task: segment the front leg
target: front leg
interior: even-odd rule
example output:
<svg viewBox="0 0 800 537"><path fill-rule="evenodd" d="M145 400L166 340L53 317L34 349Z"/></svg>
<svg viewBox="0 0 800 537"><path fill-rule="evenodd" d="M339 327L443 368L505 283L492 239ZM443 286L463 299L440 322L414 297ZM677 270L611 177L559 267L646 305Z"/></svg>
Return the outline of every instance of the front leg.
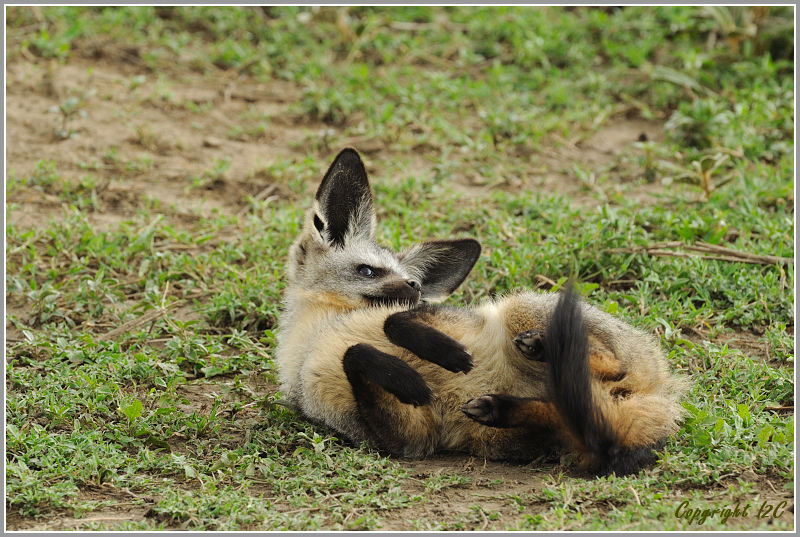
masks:
<svg viewBox="0 0 800 537"><path fill-rule="evenodd" d="M433 394L422 376L406 363L395 356L384 353L367 344L357 344L348 349L343 358L343 367L347 378L351 385L353 396L367 436L376 448L394 455L415 458L423 457L433 452L438 442L441 428L441 419L432 407Z"/></svg>
<svg viewBox="0 0 800 537"><path fill-rule="evenodd" d="M424 313L419 310L408 310L389 315L384 324L384 332L391 343L404 348L410 351L420 358L438 365L452 372L467 372L471 370L474 364L471 354L467 351L466 347L456 340L423 322Z"/></svg>
<svg viewBox="0 0 800 537"><path fill-rule="evenodd" d="M365 398L361 395L371 392L370 383L378 386L392 394L402 403L416 406L429 404L433 398L432 391L420 374L405 362L394 356L380 351L371 345L363 344L358 344L349 348L344 355L342 364L346 376L351 385L355 399L359 402Z"/></svg>

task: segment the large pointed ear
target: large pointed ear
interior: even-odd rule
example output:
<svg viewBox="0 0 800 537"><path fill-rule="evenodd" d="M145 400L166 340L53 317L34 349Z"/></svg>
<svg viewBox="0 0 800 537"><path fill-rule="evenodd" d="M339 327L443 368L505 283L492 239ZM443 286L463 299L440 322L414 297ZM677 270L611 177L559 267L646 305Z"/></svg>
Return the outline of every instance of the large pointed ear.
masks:
<svg viewBox="0 0 800 537"><path fill-rule="evenodd" d="M313 224L323 239L334 246L343 246L347 236L360 235L373 239L376 225L372 197L365 168L357 152L348 147L339 153L325 175L315 197Z"/></svg>
<svg viewBox="0 0 800 537"><path fill-rule="evenodd" d="M431 241L418 244L399 254L399 258L403 266L407 268L413 277L418 279L421 285L422 299L434 302L443 300L453 292L465 279L480 256L481 248L480 243L473 239L461 239L457 240L447 240Z"/></svg>

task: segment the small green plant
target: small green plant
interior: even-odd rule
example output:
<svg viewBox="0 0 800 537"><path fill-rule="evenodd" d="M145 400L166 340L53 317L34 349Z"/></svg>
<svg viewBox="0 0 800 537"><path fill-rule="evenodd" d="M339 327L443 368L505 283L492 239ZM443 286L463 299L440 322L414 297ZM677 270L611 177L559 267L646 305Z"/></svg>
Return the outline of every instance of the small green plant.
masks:
<svg viewBox="0 0 800 537"><path fill-rule="evenodd" d="M60 34L53 35L46 27L40 29L38 33L25 42L23 46L31 50L36 54L44 58L54 58L62 61L67 58L71 50L71 36Z"/></svg>
<svg viewBox="0 0 800 537"><path fill-rule="evenodd" d="M63 140L76 136L78 132L70 127L70 123L79 118L86 118L87 114L85 109L89 101L95 94L97 90L91 89L77 96L70 96L58 105L51 108L52 112L61 114L61 124L55 129L54 133L57 138Z"/></svg>
<svg viewBox="0 0 800 537"><path fill-rule="evenodd" d="M676 140L690 147L700 149L707 149L720 139L720 131L728 127L733 116L729 108L723 101L710 98L708 99L696 99L689 103L682 103L679 108L670 118L665 125L665 130L673 135Z"/></svg>
<svg viewBox="0 0 800 537"><path fill-rule="evenodd" d="M442 490L447 488L467 485L472 481L471 478L456 474L438 473L428 478L425 484L425 491L431 493L437 493Z"/></svg>
<svg viewBox="0 0 800 537"><path fill-rule="evenodd" d="M189 177L192 183L191 188L214 188L224 182L224 178L226 171L230 168L230 158L220 158L222 159L217 159L211 169L204 171L201 175Z"/></svg>
<svg viewBox="0 0 800 537"><path fill-rule="evenodd" d="M38 162L31 176L22 182L27 185L42 189L43 191L47 191L53 187L60 185L62 181L60 174L56 171L56 163L52 160L43 160Z"/></svg>
<svg viewBox="0 0 800 537"><path fill-rule="evenodd" d="M147 81L147 77L144 75L136 75L130 79L125 82L126 86L130 91L134 91L145 84Z"/></svg>
<svg viewBox="0 0 800 537"><path fill-rule="evenodd" d="M735 168L731 163L729 154L716 153L702 156L697 160L690 161L688 169L666 161L659 161L659 168L666 173L662 183L669 185L672 181L690 184L700 187L707 202L710 198L712 193L739 176Z"/></svg>

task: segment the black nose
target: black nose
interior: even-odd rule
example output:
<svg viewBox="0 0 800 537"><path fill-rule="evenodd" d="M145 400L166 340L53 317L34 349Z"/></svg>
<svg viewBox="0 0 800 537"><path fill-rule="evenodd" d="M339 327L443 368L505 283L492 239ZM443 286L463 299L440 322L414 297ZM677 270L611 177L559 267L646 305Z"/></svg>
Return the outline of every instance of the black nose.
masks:
<svg viewBox="0 0 800 537"><path fill-rule="evenodd" d="M419 282L412 280L407 280L407 284L413 289L417 291L421 291L421 286Z"/></svg>

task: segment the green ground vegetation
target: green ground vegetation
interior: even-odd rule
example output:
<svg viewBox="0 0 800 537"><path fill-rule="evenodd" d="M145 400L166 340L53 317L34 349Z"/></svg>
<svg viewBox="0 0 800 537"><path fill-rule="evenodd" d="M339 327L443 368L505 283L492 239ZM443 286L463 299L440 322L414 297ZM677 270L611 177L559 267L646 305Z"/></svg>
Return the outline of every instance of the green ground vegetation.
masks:
<svg viewBox="0 0 800 537"><path fill-rule="evenodd" d="M124 162L109 153L77 183L64 180L58 163L43 159L29 175L8 171L5 193L28 191L55 196L71 207L60 216L33 228L6 225L6 298L17 337L6 344L6 506L17 519L40 522L122 508L146 514L128 522L88 522L88 529L380 529L393 511L437 502L440 490L462 488L471 478L457 473L413 478L412 463L385 458L366 446L350 446L279 405L273 356L287 251L317 182L343 136L357 136L383 147L368 158L384 172L373 177L382 242L398 248L424 238L464 235L480 239L486 253L450 303L471 303L512 289L576 277L587 300L660 337L673 367L693 377L683 429L666 444L657 467L632 477L587 479L554 461L544 464L542 487L500 497L512 517L475 508L444 519L414 518L408 529L504 529L790 529L791 522L752 518L690 524L674 515L676 503L687 498L697 506L766 500L793 490L794 412L776 409L794 406L794 264L760 264L714 259L690 250L685 258L646 254L645 249L659 243L712 244L756 255L794 257L792 8L534 8L352 7L347 10L299 8L126 7L114 8L7 8L8 62L71 62L98 41L130 51L149 82L132 76L130 85L167 84L179 70L207 78L223 69L266 84L277 79L297 89L290 111L299 120L336 129L335 136L318 131L302 157L277 161L269 171L293 196L275 201L251 198L244 212L210 211L186 223L152 200L138 208L136 216L105 230L91 223L98 193L97 168L119 174L158 173L147 158ZM572 138L587 139L612 117L633 117L663 123L664 139L637 142L637 151L594 169L585 164L565 167L595 203L578 205L555 189L514 189L514 180L542 167L550 149ZM220 136L255 142L274 126L271 117L254 109ZM93 105L76 98L53 115L58 136L68 139L74 116ZM222 160L186 185L198 190L224 172L231 160ZM474 195L452 186L464 176L476 176L488 194ZM650 202L629 193L639 186L649 187ZM411 154L426 163L422 174L409 164Z"/></svg>

